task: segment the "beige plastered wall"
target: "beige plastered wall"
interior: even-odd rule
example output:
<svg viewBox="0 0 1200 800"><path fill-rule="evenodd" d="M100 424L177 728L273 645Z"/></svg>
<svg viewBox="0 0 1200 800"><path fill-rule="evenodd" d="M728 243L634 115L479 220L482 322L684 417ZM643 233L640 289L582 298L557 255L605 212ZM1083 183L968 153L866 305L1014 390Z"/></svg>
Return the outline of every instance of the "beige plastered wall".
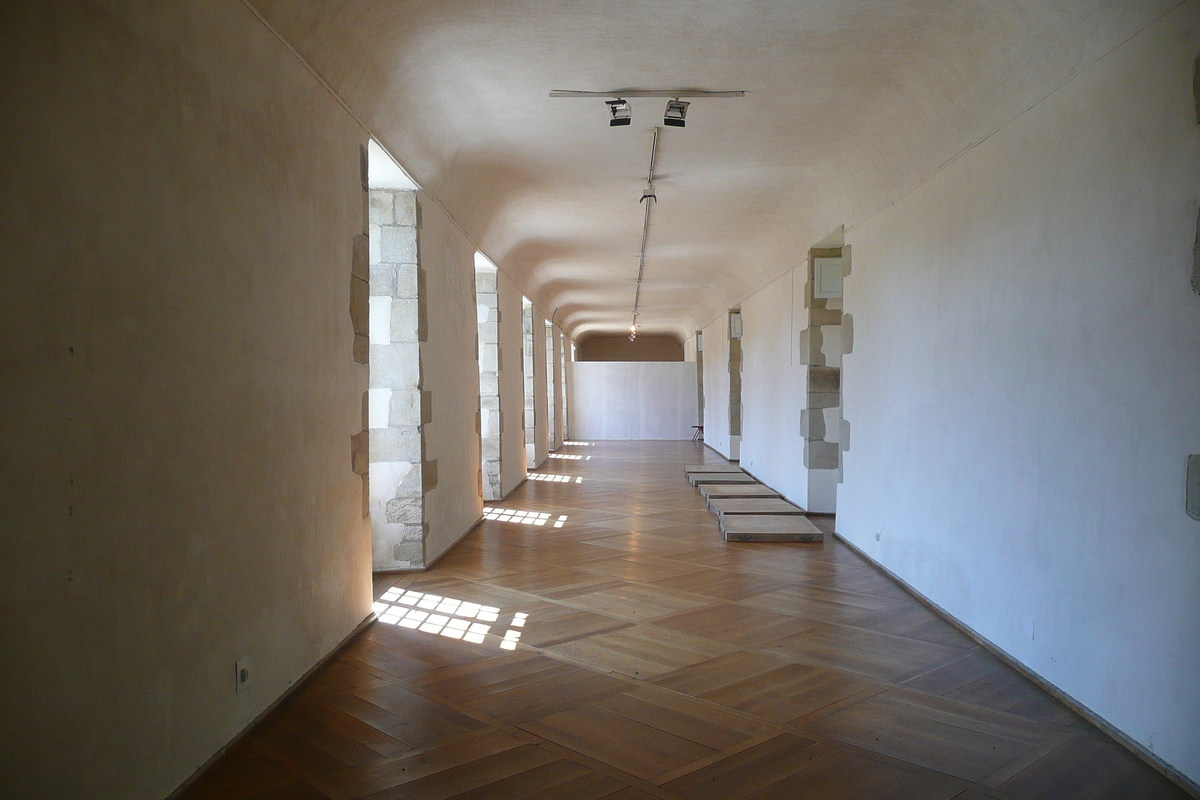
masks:
<svg viewBox="0 0 1200 800"><path fill-rule="evenodd" d="M0 12L0 68L8 86L0 96L6 157L1 160L3 290L0 294L0 379L3 383L0 562L8 568L0 589L0 717L8 734L0 753L4 797L154 799L166 796L338 644L370 611L370 545L359 476L351 471L350 438L361 429L367 367L353 363L350 310L351 239L365 227L358 155L367 135L283 45L237 0L165 2L6 4ZM254 659L251 689L235 695L234 662L245 655Z"/></svg>
<svg viewBox="0 0 1200 800"><path fill-rule="evenodd" d="M421 345L422 390L430 393L430 418L424 427L425 471L430 472L430 462L436 462L435 477L425 476L426 564L431 564L465 534L482 516L480 439L476 421L479 404L479 368L476 358L477 336L474 261L475 248L442 209L423 191L419 192L420 226L418 235L419 257L424 279L427 339Z"/></svg>
<svg viewBox="0 0 1200 800"><path fill-rule="evenodd" d="M853 317L853 341L844 360L844 411L853 431L840 490L837 526L842 535L970 627L1192 781L1200 777L1200 525L1184 513L1186 457L1200 451L1200 299L1189 285L1200 195L1200 137L1191 77L1200 42L1200 3L1183 4L1093 65L900 201L850 232L855 264L845 284L846 309Z"/></svg>

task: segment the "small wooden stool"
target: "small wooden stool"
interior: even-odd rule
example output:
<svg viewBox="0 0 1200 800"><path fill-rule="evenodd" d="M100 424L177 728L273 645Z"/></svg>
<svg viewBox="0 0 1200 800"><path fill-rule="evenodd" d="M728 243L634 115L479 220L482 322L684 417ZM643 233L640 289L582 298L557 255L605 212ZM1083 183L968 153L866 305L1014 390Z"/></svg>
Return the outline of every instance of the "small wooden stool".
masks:
<svg viewBox="0 0 1200 800"><path fill-rule="evenodd" d="M695 430L692 440L693 443L696 443L702 439L703 435L703 425L695 425L692 426Z"/></svg>

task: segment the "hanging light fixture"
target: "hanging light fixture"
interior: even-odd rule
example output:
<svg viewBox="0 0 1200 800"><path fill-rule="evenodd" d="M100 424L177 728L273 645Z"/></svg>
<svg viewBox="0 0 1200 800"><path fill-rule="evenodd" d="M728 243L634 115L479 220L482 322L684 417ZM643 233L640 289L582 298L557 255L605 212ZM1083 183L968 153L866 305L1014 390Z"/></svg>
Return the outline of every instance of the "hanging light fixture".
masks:
<svg viewBox="0 0 1200 800"><path fill-rule="evenodd" d="M687 110L690 102L674 98L668 101L664 115L664 125L676 127L684 127Z"/></svg>
<svg viewBox="0 0 1200 800"><path fill-rule="evenodd" d="M631 124L631 107L628 101L622 98L605 101L609 109L610 115L609 126L626 126Z"/></svg>

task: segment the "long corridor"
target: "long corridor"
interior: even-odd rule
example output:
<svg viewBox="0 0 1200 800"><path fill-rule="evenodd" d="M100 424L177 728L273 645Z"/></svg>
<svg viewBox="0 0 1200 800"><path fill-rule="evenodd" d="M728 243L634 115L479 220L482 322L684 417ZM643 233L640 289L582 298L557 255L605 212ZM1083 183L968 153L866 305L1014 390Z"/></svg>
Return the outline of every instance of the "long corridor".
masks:
<svg viewBox="0 0 1200 800"><path fill-rule="evenodd" d="M380 577L376 584L378 620L185 793L186 798L378 798L620 798L843 798L847 800L967 798L1181 798L1186 796L1155 771L993 657L835 539L819 544L725 544L701 498L684 477L684 464L720 460L702 446L672 442L567 444L511 496L489 507L484 521L427 573Z"/></svg>

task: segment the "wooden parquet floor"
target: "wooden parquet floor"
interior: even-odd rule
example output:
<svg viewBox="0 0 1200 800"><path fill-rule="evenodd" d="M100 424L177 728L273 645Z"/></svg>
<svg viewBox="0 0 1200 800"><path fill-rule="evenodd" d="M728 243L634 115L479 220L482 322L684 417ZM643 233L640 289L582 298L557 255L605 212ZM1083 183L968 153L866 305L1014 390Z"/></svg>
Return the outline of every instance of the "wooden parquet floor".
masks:
<svg viewBox="0 0 1200 800"><path fill-rule="evenodd" d="M683 464L720 459L691 442L607 442L563 448L428 573L380 577L376 585L380 618L184 793L187 800L508 799L787 798L864 800L1185 798L1180 789L975 644L842 544L725 544L713 516L684 477Z"/></svg>

